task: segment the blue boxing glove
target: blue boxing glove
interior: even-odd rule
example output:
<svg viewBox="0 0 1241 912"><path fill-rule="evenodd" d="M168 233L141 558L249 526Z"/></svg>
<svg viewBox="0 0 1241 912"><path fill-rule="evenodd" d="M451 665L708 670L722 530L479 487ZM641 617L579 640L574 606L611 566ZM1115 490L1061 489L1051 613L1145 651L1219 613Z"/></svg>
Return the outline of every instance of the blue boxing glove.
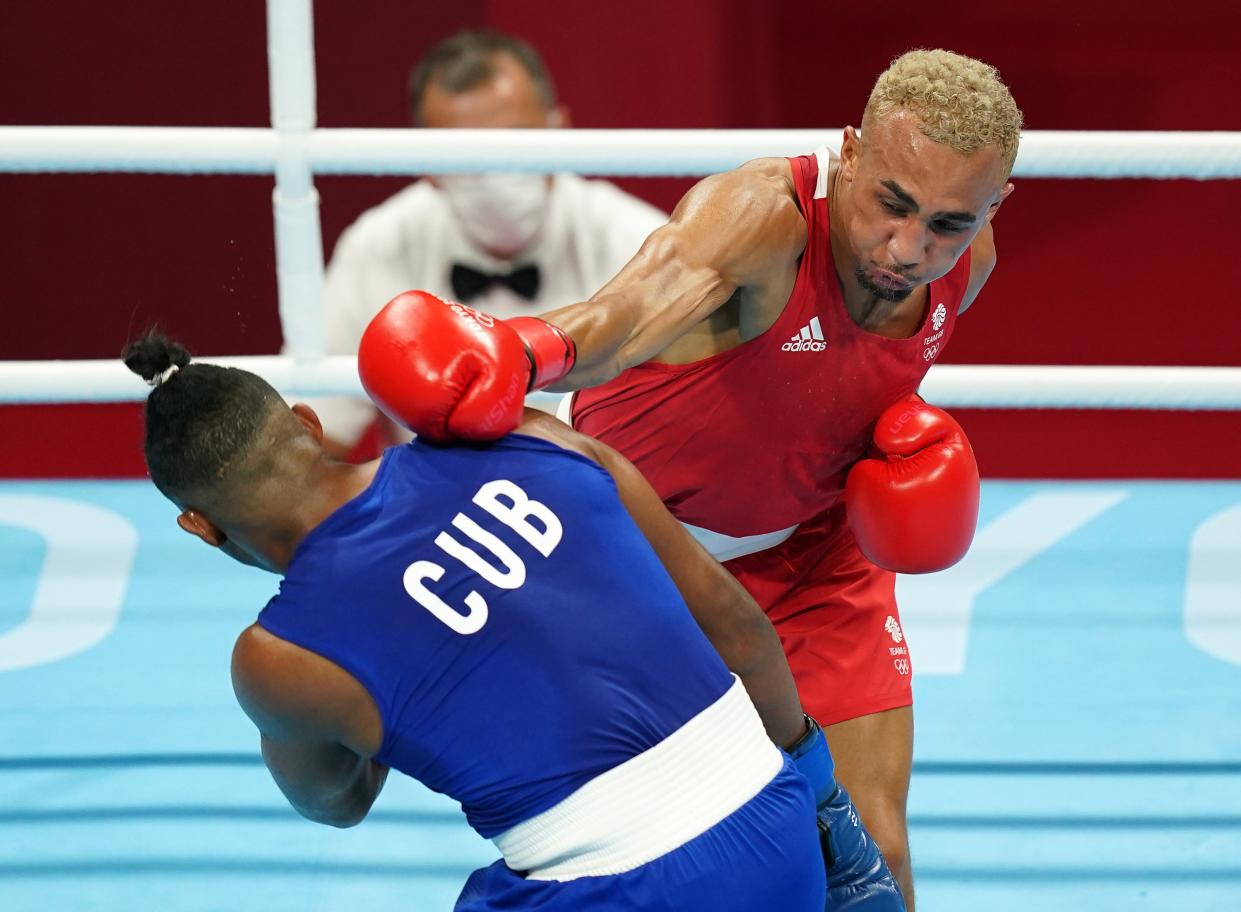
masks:
<svg viewBox="0 0 1241 912"><path fill-rule="evenodd" d="M787 751L798 769L809 781L815 794L818 824L825 864L828 889L826 908L830 910L865 910L869 912L903 912L906 908L902 894L875 843L861 822L846 790L835 781L834 764L822 729L815 720L807 716L807 733Z"/></svg>

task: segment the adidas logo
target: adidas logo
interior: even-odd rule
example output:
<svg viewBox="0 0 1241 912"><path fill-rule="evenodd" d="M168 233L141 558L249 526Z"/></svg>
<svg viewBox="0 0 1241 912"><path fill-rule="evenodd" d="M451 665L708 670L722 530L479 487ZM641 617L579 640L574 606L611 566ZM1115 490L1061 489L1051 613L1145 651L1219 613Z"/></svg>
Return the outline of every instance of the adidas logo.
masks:
<svg viewBox="0 0 1241 912"><path fill-rule="evenodd" d="M814 316L806 325L801 328L800 332L792 337L789 342L784 343L781 347L783 351L793 352L800 351L823 351L827 347L818 317Z"/></svg>

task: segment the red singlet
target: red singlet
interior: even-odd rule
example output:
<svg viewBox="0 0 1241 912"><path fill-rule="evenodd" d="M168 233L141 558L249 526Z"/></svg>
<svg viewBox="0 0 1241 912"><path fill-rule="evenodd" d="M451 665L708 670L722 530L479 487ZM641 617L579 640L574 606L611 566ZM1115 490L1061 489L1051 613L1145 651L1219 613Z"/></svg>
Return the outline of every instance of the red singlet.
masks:
<svg viewBox="0 0 1241 912"><path fill-rule="evenodd" d="M875 420L887 405L915 391L951 335L969 277L969 251L942 278L931 283L922 325L909 339L890 339L859 328L846 311L829 244L826 148L790 160L799 204L807 225L807 242L788 303L775 323L761 335L719 355L684 365L649 362L627 370L606 384L577 392L572 403L572 425L612 446L636 464L673 513L739 578L767 611L782 638L808 711L827 724L909 702L909 661L892 592L893 576L871 565L857 551L839 505L848 468L866 452Z"/></svg>

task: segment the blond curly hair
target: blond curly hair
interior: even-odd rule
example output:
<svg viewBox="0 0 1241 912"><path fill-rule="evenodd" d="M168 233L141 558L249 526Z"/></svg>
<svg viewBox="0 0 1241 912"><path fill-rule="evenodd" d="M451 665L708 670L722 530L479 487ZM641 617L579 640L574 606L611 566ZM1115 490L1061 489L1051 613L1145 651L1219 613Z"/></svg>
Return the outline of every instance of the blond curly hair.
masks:
<svg viewBox="0 0 1241 912"><path fill-rule="evenodd" d="M1006 163L1006 176L1010 174L1016 157L1023 117L995 68L978 60L941 49L917 49L898 56L878 78L867 103L862 124L863 134L868 123L895 110L907 110L916 117L925 136L967 155L990 144L997 146Z"/></svg>

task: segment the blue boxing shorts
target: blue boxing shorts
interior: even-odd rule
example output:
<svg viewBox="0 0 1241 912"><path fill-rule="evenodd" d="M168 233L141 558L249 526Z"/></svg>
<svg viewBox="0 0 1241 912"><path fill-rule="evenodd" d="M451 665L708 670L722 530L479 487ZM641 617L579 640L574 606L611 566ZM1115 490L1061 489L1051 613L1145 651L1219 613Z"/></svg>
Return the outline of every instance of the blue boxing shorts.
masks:
<svg viewBox="0 0 1241 912"><path fill-rule="evenodd" d="M492 838L504 859L470 876L455 906L456 912L496 912L527 909L543 912L592 912L596 910L667 912L753 912L822 912L826 898L823 859L813 788L794 762L771 743L739 679L722 697L660 743L596 777L556 805Z"/></svg>
<svg viewBox="0 0 1241 912"><path fill-rule="evenodd" d="M658 912L757 912L764 909L785 912L823 912L826 899L823 862L810 787L790 760L760 793L713 827L678 848L632 870L620 874L582 877L564 882L528 879L510 869L502 860L471 874L454 908L454 912L495 912L536 909L540 912L593 912L599 910ZM651 815L659 815L660 808L649 808Z"/></svg>

